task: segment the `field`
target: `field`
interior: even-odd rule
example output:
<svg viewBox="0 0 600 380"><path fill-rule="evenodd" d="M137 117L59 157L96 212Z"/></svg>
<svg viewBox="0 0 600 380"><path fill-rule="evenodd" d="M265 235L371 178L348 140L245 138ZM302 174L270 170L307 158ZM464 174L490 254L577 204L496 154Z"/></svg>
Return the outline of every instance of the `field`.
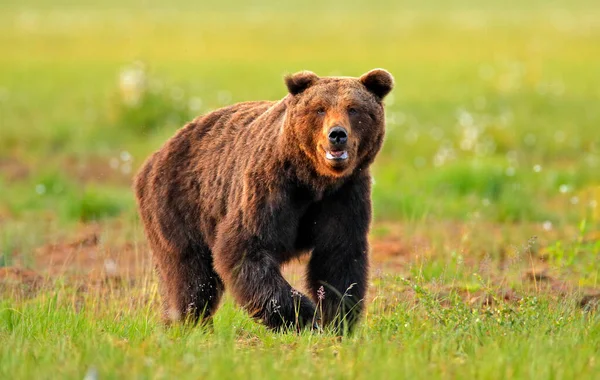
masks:
<svg viewBox="0 0 600 380"><path fill-rule="evenodd" d="M3 0L0 6L0 324L0 378L293 378L356 379L385 378L588 379L600 377L600 166L600 2L590 0L522 1L292 1L220 2L114 0L98 1ZM324 75L359 75L375 67L387 68L396 78L396 88L387 100L387 139L374 167L371 285L367 313L354 335L341 338L329 333L276 334L255 323L227 296L211 329L162 326L160 321L157 283L131 191L131 178L146 157L193 116L239 101L282 98L286 92L282 75L305 69ZM302 288L303 262L286 267L287 279Z"/></svg>

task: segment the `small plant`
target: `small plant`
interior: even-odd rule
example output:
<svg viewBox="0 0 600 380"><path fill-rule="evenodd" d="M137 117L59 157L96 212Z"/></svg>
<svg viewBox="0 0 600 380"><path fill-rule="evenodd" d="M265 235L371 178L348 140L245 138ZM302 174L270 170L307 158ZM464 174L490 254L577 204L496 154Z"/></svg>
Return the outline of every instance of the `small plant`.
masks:
<svg viewBox="0 0 600 380"><path fill-rule="evenodd" d="M168 86L158 79L150 77L143 63L137 62L121 70L119 77L119 94L115 101L114 110L115 123L120 127L140 132L149 132L170 125L180 126L192 117L191 113L199 109L199 99L190 100L183 89L175 86Z"/></svg>
<svg viewBox="0 0 600 380"><path fill-rule="evenodd" d="M299 332L300 326L300 318L299 318L301 302L302 295L298 290L294 289L292 289L291 294L291 296L293 300L294 309L295 321L295 325Z"/></svg>
<svg viewBox="0 0 600 380"><path fill-rule="evenodd" d="M122 209L122 205L112 198L91 188L87 188L82 194L74 199L70 200L66 208L66 215L71 219L75 219L84 222L94 221L119 214Z"/></svg>
<svg viewBox="0 0 600 380"><path fill-rule="evenodd" d="M547 256L551 263L558 266L566 267L570 267L575 264L575 260L579 253L590 248L588 243L585 242L585 236L587 232L587 220L583 219L579 224L578 229L578 235L575 241L571 243L558 240L552 245L547 248Z"/></svg>
<svg viewBox="0 0 600 380"><path fill-rule="evenodd" d="M325 298L325 291L323 286L322 285L318 288L317 293L317 303L318 315L315 315L313 323L313 326L319 319L322 320L323 316L323 301Z"/></svg>

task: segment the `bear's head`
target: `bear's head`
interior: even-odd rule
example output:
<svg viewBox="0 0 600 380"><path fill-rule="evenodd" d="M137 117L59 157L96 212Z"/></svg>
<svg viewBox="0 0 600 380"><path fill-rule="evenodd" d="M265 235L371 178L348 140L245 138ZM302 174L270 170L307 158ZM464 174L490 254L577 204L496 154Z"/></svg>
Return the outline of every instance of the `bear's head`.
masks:
<svg viewBox="0 0 600 380"><path fill-rule="evenodd" d="M342 177L350 174L358 167L364 167L372 162L382 145L385 127L383 98L392 90L394 82L390 73L382 69L374 69L358 78L344 77L320 77L308 70L285 77L285 81L290 94L287 99L287 108L284 126L285 133L293 136L292 140L298 145L302 154L309 158L317 173L330 177Z"/></svg>

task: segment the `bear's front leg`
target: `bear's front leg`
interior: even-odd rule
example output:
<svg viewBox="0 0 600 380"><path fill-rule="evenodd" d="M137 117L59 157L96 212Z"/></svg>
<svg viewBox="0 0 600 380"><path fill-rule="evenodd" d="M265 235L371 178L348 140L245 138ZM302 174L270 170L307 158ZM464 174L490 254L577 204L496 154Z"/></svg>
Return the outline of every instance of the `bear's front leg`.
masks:
<svg viewBox="0 0 600 380"><path fill-rule="evenodd" d="M309 298L296 290L285 280L280 271L280 266L275 257L273 250L268 248L266 244L255 237L245 234L238 229L233 233L228 229L220 229L214 251L215 268L238 303L254 318L259 320L271 329L280 330L291 328L300 329L306 327L317 328L318 318L315 311L315 306Z"/></svg>
<svg viewBox="0 0 600 380"><path fill-rule="evenodd" d="M323 200L314 219L313 235L314 247L308 266L307 281L311 296L317 303L317 309L321 316L323 325L331 327L338 333L346 333L351 331L360 317L365 307L365 299L368 283L368 243L367 238L371 217L370 190L370 177L349 182L334 194Z"/></svg>

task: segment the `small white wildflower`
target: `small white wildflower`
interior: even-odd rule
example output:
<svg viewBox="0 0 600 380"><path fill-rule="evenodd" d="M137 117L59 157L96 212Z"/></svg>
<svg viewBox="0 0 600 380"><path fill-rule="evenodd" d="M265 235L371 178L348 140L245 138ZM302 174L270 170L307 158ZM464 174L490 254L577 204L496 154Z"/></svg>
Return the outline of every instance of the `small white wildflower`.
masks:
<svg viewBox="0 0 600 380"><path fill-rule="evenodd" d="M38 195L42 195L46 193L46 186L43 184L38 184L35 186L35 190Z"/></svg>
<svg viewBox="0 0 600 380"><path fill-rule="evenodd" d="M96 368L94 367L89 367L84 377L84 380L97 380L98 378L98 372Z"/></svg>
<svg viewBox="0 0 600 380"><path fill-rule="evenodd" d="M127 151L123 151L120 153L120 157L123 162L127 162L131 161L132 157L130 153Z"/></svg>
<svg viewBox="0 0 600 380"><path fill-rule="evenodd" d="M144 66L140 63L136 63L131 67L129 67L122 70L119 75L119 85L123 102L127 105L133 107L139 104L144 94L146 87L147 78Z"/></svg>
<svg viewBox="0 0 600 380"><path fill-rule="evenodd" d="M545 231L549 231L553 229L552 228L553 226L551 221L546 221L544 222L543 222L542 226Z"/></svg>
<svg viewBox="0 0 600 380"><path fill-rule="evenodd" d="M191 112L195 113L200 112L201 108L203 103L201 98L197 97L193 97L189 100L188 105L188 107Z"/></svg>

